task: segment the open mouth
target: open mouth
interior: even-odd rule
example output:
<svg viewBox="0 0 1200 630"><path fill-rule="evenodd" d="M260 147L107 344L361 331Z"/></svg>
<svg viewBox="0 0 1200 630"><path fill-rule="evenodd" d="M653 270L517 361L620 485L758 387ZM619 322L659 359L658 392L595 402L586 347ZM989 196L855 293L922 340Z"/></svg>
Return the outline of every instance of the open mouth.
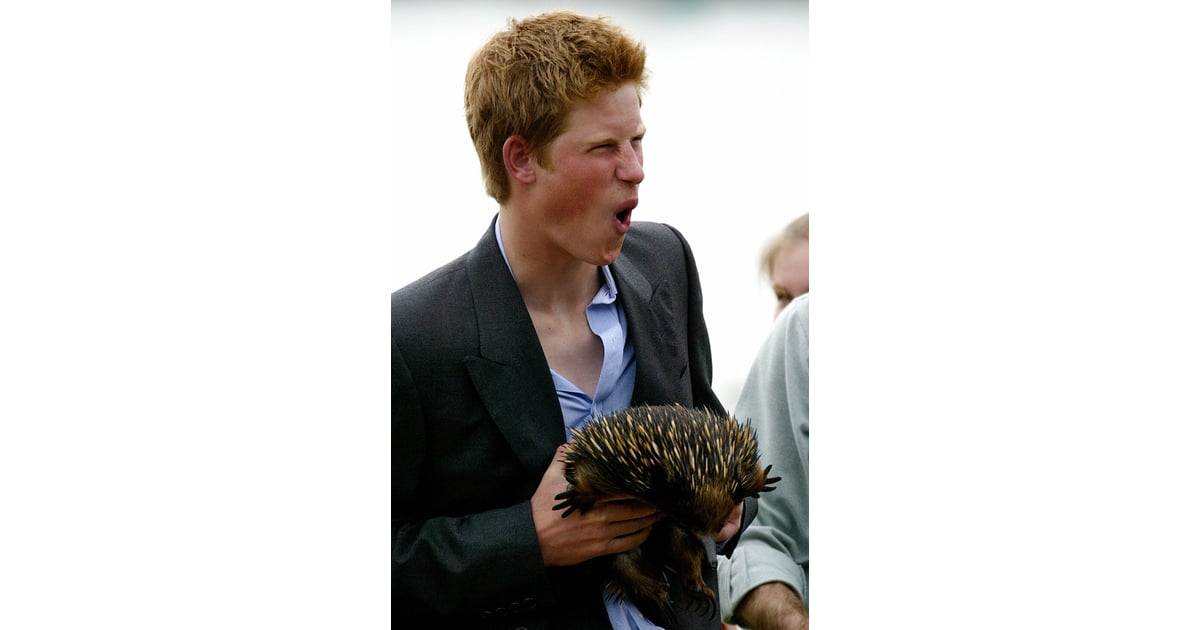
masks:
<svg viewBox="0 0 1200 630"><path fill-rule="evenodd" d="M626 228L630 225L632 211L638 206L638 200L635 198L626 201L619 206L619 210L616 214L615 217L618 223Z"/></svg>

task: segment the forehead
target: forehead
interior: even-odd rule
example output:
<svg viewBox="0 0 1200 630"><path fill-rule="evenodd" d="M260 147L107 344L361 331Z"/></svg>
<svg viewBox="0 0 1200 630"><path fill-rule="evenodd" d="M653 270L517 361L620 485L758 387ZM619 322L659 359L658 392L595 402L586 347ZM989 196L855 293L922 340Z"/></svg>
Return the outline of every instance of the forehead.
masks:
<svg viewBox="0 0 1200 630"><path fill-rule="evenodd" d="M778 253L772 268L772 282L791 288L794 283L807 281L808 269L808 241L804 240L784 247Z"/></svg>
<svg viewBox="0 0 1200 630"><path fill-rule="evenodd" d="M562 136L589 136L593 135L610 136L637 135L645 131L640 114L640 103L636 89L632 83L626 83L613 90L602 92L593 99L576 103L571 106L566 117Z"/></svg>

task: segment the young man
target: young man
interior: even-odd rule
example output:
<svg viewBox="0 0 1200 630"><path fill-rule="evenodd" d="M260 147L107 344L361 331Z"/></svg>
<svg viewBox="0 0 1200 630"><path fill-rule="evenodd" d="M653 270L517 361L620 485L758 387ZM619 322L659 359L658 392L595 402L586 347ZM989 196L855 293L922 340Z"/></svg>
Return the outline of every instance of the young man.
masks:
<svg viewBox="0 0 1200 630"><path fill-rule="evenodd" d="M649 506L616 499L563 519L554 497L566 488L559 448L585 419L632 405L673 403L725 412L711 388L711 358L696 267L688 244L673 227L631 221L643 176L640 100L645 81L644 48L608 22L564 12L515 21L485 44L468 65L465 95L467 123L481 161L487 192L499 202L499 214L472 251L393 294L393 614L397 628L423 622L445 627L610 628L719 628L718 601L706 609L687 605L680 588L672 584L672 610L639 610L627 602L606 598L595 558L637 547L662 515ZM738 507L718 538L730 553L742 520L754 511ZM716 592L715 567L706 565L705 577Z"/></svg>

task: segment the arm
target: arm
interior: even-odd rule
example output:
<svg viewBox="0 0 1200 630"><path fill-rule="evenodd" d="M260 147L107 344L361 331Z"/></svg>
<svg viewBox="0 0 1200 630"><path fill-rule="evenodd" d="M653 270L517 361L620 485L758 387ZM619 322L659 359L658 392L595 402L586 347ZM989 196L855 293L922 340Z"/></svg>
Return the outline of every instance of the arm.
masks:
<svg viewBox="0 0 1200 630"><path fill-rule="evenodd" d="M808 611L806 605L792 588L781 582L769 582L755 588L744 598L732 619L739 625L752 630L808 630Z"/></svg>
<svg viewBox="0 0 1200 630"><path fill-rule="evenodd" d="M727 620L755 588L771 582L780 583L807 602L808 532L808 356L807 297L801 297L779 317L751 370L736 408L739 419L751 422L758 433L763 462L773 466L772 473L782 477L777 489L760 497L758 518L743 533L741 542L728 561L719 567L723 589L723 613Z"/></svg>
<svg viewBox="0 0 1200 630"><path fill-rule="evenodd" d="M563 584L562 576L548 574L547 567L571 566L600 555L625 551L643 542L660 516L651 508L614 502L602 502L585 514L575 513L566 518L552 507L559 502L554 497L567 487L559 449L531 497L514 505L460 516L429 515L422 512L435 512L421 493L448 491L424 489L420 478L428 447L419 397L402 353L393 350L393 605L421 618L476 620L480 614L510 608L513 602L544 610L555 606L555 590Z"/></svg>
<svg viewBox="0 0 1200 630"><path fill-rule="evenodd" d="M549 601L551 589L542 562L528 502L484 512L459 516L429 516L422 495L422 473L428 449L424 415L407 361L393 343L392 356L392 422L393 566L392 573L393 605L420 618L475 614L530 597L536 601Z"/></svg>

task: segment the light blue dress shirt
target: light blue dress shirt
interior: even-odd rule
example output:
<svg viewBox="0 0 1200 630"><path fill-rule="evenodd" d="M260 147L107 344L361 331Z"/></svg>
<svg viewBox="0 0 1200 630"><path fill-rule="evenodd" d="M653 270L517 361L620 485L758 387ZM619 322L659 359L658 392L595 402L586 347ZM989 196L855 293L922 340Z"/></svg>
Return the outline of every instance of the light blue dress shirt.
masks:
<svg viewBox="0 0 1200 630"><path fill-rule="evenodd" d="M570 429L581 427L588 419L626 408L631 404L636 370L634 351L623 309L617 299L617 289L608 265L601 268L604 282L585 311L592 332L601 339L604 351L603 362L594 397L590 396L570 381L551 370L563 417L566 439L571 437ZM605 594L605 603L610 621L615 630L661 630L661 627L647 620L633 604L625 600L612 598ZM501 252L511 272L511 267L504 248L499 219L494 228Z"/></svg>

